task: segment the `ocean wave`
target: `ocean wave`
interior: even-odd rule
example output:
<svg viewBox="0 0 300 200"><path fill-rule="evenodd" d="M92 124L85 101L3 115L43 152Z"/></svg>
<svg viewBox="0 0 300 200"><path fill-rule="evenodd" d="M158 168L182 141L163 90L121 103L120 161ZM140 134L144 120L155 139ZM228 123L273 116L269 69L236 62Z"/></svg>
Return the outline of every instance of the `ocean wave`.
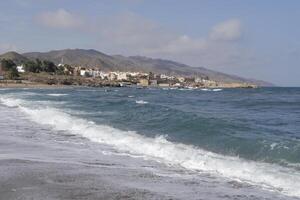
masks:
<svg viewBox="0 0 300 200"><path fill-rule="evenodd" d="M241 181L260 186L265 189L281 192L286 195L300 197L300 175L299 171L272 164L260 162L248 161L237 157L221 155L203 150L194 146L171 142L167 140L164 136L160 136L151 138L140 135L133 131L124 131L105 125L99 125L87 120L75 117L61 110L48 107L43 107L39 108L35 106L27 106L29 103L19 99L4 98L0 98L2 103L10 107L16 107L29 116L34 121L43 125L49 125L56 130L68 131L90 139L91 141L112 146L118 151L137 156L140 155L169 165L182 167L189 170L200 172L209 173L218 176L222 176L234 180Z"/></svg>
<svg viewBox="0 0 300 200"><path fill-rule="evenodd" d="M270 149L273 150L274 150L274 148L279 144L275 142L271 144L270 145Z"/></svg>
<svg viewBox="0 0 300 200"><path fill-rule="evenodd" d="M136 100L136 102L135 100L136 104L148 104L149 102L141 100Z"/></svg>
<svg viewBox="0 0 300 200"><path fill-rule="evenodd" d="M86 111L80 110L68 109L64 109L64 113L65 112L68 114L73 115L77 115L81 116L81 115L85 116L98 115L106 116L110 115L114 115L117 113L113 111Z"/></svg>
<svg viewBox="0 0 300 200"><path fill-rule="evenodd" d="M224 89L218 88L212 89L204 88L200 90L205 91L211 91L216 92L221 91Z"/></svg>
<svg viewBox="0 0 300 200"><path fill-rule="evenodd" d="M224 90L222 89L216 88L218 89L212 89L212 91L216 92Z"/></svg>
<svg viewBox="0 0 300 200"><path fill-rule="evenodd" d="M23 104L24 104L24 101L20 99L6 98L2 98L1 96L0 100L2 103L3 104L9 107L18 107Z"/></svg>
<svg viewBox="0 0 300 200"><path fill-rule="evenodd" d="M181 88L178 90L183 91L191 91L193 89L189 88Z"/></svg>
<svg viewBox="0 0 300 200"><path fill-rule="evenodd" d="M57 93L53 93L51 94L46 94L49 96L59 97L62 96L67 96L69 94L57 94L59 93L55 94Z"/></svg>

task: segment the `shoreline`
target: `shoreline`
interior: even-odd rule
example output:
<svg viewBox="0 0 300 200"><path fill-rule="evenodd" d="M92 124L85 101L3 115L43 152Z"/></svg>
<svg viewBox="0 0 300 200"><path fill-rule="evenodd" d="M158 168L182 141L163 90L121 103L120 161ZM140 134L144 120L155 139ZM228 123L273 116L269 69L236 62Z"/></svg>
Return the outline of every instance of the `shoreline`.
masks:
<svg viewBox="0 0 300 200"><path fill-rule="evenodd" d="M216 84L206 83L190 82L186 81L181 83L168 80L158 82L155 78L156 82L152 83L153 80L149 78L127 80L115 79L116 80L103 79L92 77L86 77L70 75L57 75L45 73L23 73L18 79L12 80L4 79L0 80L0 88L50 88L73 87L126 87L149 88L166 88L173 89L171 88L194 89L213 89L236 88L258 88L259 86L244 82L243 83L235 82L213 82Z"/></svg>
<svg viewBox="0 0 300 200"><path fill-rule="evenodd" d="M35 82L29 83L4 83L0 82L0 88L41 88L45 89L50 88L71 88L76 86L64 85L52 85L40 83L33 83Z"/></svg>
<svg viewBox="0 0 300 200"><path fill-rule="evenodd" d="M102 144L76 134L68 130L57 130L53 127L45 124L32 121L19 107L8 107L0 103L0 137L0 192L0 197L6 200L15 199L47 199L51 200L66 199L143 199L147 200L158 199L188 199L195 200L200 198L221 200L226 199L264 199L277 199L296 200L297 198L288 197L276 192L267 191L255 186L250 186L245 183L236 182L222 177L198 173L173 166L169 166L151 159L145 159L125 155L112 146ZM44 118L54 115L51 111L48 115L39 115ZM55 118L61 120L66 118Z"/></svg>
<svg viewBox="0 0 300 200"><path fill-rule="evenodd" d="M20 112L13 108L8 108L0 104L0 127L3 131L0 137L0 149L2 153L0 156L0 199L10 200L17 199L43 199L47 200L76 199L144 199L151 200L160 199L164 200L171 199L175 199L174 195L170 194L166 191L158 191L151 188L151 182L155 175L145 169L133 169L125 163L123 165L124 158L119 158L108 156L101 154L102 147L97 145L97 150L91 147L95 145L87 140L58 133L52 130L31 122ZM86 143L86 145L77 144L78 140ZM145 185L140 185L140 182L150 182ZM162 183L167 182L157 176ZM17 124L19 128L10 125ZM134 159L128 158L130 160L134 163ZM70 142L65 143L66 139Z"/></svg>
<svg viewBox="0 0 300 200"><path fill-rule="evenodd" d="M127 86L121 86L121 83L117 84L93 85L77 85L69 84L71 85L61 84L48 84L39 82L35 82L25 81L27 82L21 81L21 82L9 80L8 82L1 82L0 80L0 88L41 88L45 89L50 88L65 88L84 87L100 88L103 87L129 87ZM192 89L254 89L259 87L244 87L234 86L232 87L226 86L222 87L197 87L193 88L189 87L183 87L181 88ZM176 88L176 87L168 86L170 87L163 87L157 86L153 88L157 88L163 89L165 88L169 89ZM154 87L152 86L142 87L137 85L133 85L139 89L146 88L152 88ZM179 90L181 87L178 87Z"/></svg>

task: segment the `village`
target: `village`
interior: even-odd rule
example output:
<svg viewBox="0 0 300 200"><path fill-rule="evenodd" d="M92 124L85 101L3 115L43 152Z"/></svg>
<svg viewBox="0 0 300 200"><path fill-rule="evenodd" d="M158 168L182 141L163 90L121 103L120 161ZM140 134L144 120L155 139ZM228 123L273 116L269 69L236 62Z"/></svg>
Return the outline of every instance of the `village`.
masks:
<svg viewBox="0 0 300 200"><path fill-rule="evenodd" d="M50 66L54 69L47 71L47 76L41 76L42 72L33 70L25 63L14 66L20 78L16 79L30 80L34 82L42 82L51 85L59 84L66 85L75 85L98 86L111 86L128 87L130 86L145 87L180 88L232 88L241 87L245 88L254 87L253 85L242 83L223 83L211 80L206 76L185 77L183 76L172 76L165 74L156 74L152 72L147 73L143 72L121 71L103 71L97 67L92 67L72 66L67 64L63 64L63 60L57 66L50 62ZM0 80L4 80L7 76L0 65Z"/></svg>

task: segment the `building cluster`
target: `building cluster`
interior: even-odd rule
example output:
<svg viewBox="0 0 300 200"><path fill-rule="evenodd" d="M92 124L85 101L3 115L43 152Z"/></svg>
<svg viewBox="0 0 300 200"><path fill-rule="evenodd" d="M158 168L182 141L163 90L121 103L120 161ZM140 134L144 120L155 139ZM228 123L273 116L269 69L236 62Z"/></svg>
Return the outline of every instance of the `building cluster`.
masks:
<svg viewBox="0 0 300 200"><path fill-rule="evenodd" d="M150 86L169 87L196 87L217 86L217 82L211 80L207 77L189 77L175 76L171 76L164 74L157 74L150 72L151 73L137 72L132 72L114 71L108 72L102 71L98 69L79 67L75 67L72 73L74 75L85 77L90 77L97 78L103 80L120 82L123 84L135 84L139 86L146 87Z"/></svg>
<svg viewBox="0 0 300 200"><path fill-rule="evenodd" d="M156 74L151 72L147 73L141 72L133 72L111 71L109 72L100 70L95 68L80 67L72 67L69 65L59 64L58 67L62 69L63 73L66 75L79 76L88 78L92 78L99 79L105 81L118 82L123 85L135 85L143 87L149 87L147 86L154 87L211 87L218 86L218 83L212 80L207 77L194 77L172 76L164 74ZM24 73L25 69L24 65L18 65L16 68L19 73ZM3 78L0 67L0 79Z"/></svg>

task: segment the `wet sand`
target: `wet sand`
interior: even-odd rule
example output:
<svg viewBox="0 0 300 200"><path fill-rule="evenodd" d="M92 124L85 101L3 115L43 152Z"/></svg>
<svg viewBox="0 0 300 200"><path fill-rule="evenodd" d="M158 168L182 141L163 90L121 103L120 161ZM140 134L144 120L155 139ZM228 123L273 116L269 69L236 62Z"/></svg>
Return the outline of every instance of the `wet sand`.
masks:
<svg viewBox="0 0 300 200"><path fill-rule="evenodd" d="M137 177L141 172L133 170L123 169L122 165L108 160L105 161L95 160L95 152L90 151L88 146L83 145L80 150L72 149L80 147L72 144L63 145L63 141L59 142L57 136L46 136L52 132L40 127L36 127L28 122L26 118L20 117L18 113L6 112L0 104L0 112L2 113L0 121L0 128L1 132L0 139L0 200L21 199L52 199L152 199L172 199L166 195L160 195L144 189L139 189L124 185L124 178L119 177L119 173L124 173L124 177ZM14 123L14 119L21 119L23 122ZM53 139L52 143L43 139ZM6 114L7 118L3 120L3 114ZM37 137L40 133L41 138Z"/></svg>

